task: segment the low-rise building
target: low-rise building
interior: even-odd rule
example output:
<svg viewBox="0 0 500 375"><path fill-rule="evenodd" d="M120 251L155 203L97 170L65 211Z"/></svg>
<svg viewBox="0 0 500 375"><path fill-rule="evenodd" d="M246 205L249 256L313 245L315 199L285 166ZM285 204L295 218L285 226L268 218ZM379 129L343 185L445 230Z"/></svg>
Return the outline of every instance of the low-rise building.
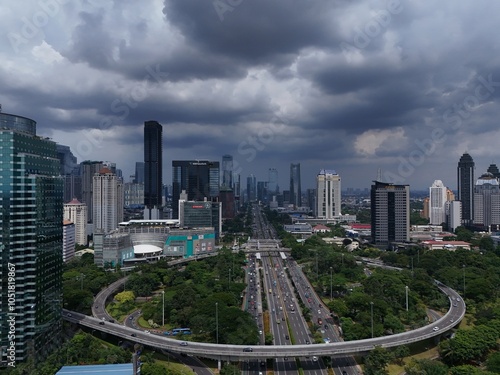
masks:
<svg viewBox="0 0 500 375"><path fill-rule="evenodd" d="M454 251L459 248L465 249L466 250L470 250L471 248L471 244L467 242L461 241L440 241L430 240L428 241L423 241L421 244L428 250L443 250L441 249L447 250Z"/></svg>

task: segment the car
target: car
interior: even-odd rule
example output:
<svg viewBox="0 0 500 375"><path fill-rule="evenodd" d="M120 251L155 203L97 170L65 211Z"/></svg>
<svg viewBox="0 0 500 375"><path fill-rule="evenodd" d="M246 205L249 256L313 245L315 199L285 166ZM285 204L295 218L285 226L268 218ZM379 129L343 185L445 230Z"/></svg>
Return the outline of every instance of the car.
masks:
<svg viewBox="0 0 500 375"><path fill-rule="evenodd" d="M326 323L324 326L325 329L328 329L328 325Z"/></svg>
<svg viewBox="0 0 500 375"><path fill-rule="evenodd" d="M132 333L131 335L132 337L136 337L138 336L134 333Z"/></svg>
<svg viewBox="0 0 500 375"><path fill-rule="evenodd" d="M348 375L347 372L348 371L343 370L342 373L342 375Z"/></svg>
<svg viewBox="0 0 500 375"><path fill-rule="evenodd" d="M433 331L437 331L440 329L438 327L434 327L433 330Z"/></svg>
<svg viewBox="0 0 500 375"><path fill-rule="evenodd" d="M458 306L457 303L454 303L453 306L456 307Z"/></svg>
<svg viewBox="0 0 500 375"><path fill-rule="evenodd" d="M109 322L114 323L115 322L114 319L109 319Z"/></svg>
<svg viewBox="0 0 500 375"><path fill-rule="evenodd" d="M67 313L67 316L70 317L73 315L71 313Z"/></svg>
<svg viewBox="0 0 500 375"><path fill-rule="evenodd" d="M100 321L99 324L100 325L104 325L105 324L104 321Z"/></svg>
<svg viewBox="0 0 500 375"><path fill-rule="evenodd" d="M281 320L284 321L285 321L285 317L282 317Z"/></svg>
<svg viewBox="0 0 500 375"><path fill-rule="evenodd" d="M285 337L286 340L289 340L289 336L287 334Z"/></svg>
<svg viewBox="0 0 500 375"><path fill-rule="evenodd" d="M188 343L186 341L182 341L181 343L180 341L180 346L188 346Z"/></svg>
<svg viewBox="0 0 500 375"><path fill-rule="evenodd" d="M129 320L133 320L133 316L131 316L130 315Z"/></svg>
<svg viewBox="0 0 500 375"><path fill-rule="evenodd" d="M103 316L102 321L105 321L105 317L104 318Z"/></svg>
<svg viewBox="0 0 500 375"><path fill-rule="evenodd" d="M460 298L455 299L459 302L461 301Z"/></svg>
<svg viewBox="0 0 500 375"><path fill-rule="evenodd" d="M318 314L321 314L321 310L318 310Z"/></svg>
<svg viewBox="0 0 500 375"><path fill-rule="evenodd" d="M318 362L318 360L317 356L313 356L312 360L316 362L317 360Z"/></svg>
<svg viewBox="0 0 500 375"><path fill-rule="evenodd" d="M308 340L305 341L306 344L310 344L310 341Z"/></svg>
<svg viewBox="0 0 500 375"><path fill-rule="evenodd" d="M247 347L243 349L243 352L253 352L253 349L251 347Z"/></svg>
<svg viewBox="0 0 500 375"><path fill-rule="evenodd" d="M263 331L261 330L259 330L259 334L263 334Z"/></svg>

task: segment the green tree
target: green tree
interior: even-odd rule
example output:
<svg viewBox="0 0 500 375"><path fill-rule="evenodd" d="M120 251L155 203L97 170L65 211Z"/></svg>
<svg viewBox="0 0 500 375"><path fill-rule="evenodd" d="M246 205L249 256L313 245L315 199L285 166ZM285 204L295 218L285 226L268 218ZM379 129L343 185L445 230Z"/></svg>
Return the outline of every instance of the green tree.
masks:
<svg viewBox="0 0 500 375"><path fill-rule="evenodd" d="M489 355L486 362L486 367L488 371L496 373L500 373L500 352L494 352Z"/></svg>
<svg viewBox="0 0 500 375"><path fill-rule="evenodd" d="M166 369L163 365L156 363L143 363L141 366L141 375L160 375L171 374L171 372Z"/></svg>
<svg viewBox="0 0 500 375"><path fill-rule="evenodd" d="M376 346L365 358L364 362L365 364L365 375L384 375L388 374L386 367L392 358L392 353L386 349L379 346Z"/></svg>
<svg viewBox="0 0 500 375"><path fill-rule="evenodd" d="M444 364L440 362L427 359L412 359L409 364L404 367L405 371L407 375L423 375L421 374L430 375L448 375L448 367Z"/></svg>

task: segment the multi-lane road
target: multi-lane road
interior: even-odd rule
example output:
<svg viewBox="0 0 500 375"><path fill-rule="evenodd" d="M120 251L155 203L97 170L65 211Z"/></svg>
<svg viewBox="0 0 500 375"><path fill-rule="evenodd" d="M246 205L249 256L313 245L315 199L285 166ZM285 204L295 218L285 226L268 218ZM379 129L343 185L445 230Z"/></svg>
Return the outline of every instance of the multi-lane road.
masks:
<svg viewBox="0 0 500 375"><path fill-rule="evenodd" d="M66 320L120 337L172 352L191 354L191 355L230 361L244 361L244 370L257 375L262 369L261 362L268 358L274 359L274 371L281 374L292 374L297 373L295 358L299 358L302 367L306 374L321 374L325 372L321 357L334 357L334 370L338 374L358 374L354 361L348 357L352 354L370 352L375 346L390 347L408 344L446 333L462 319L465 313L465 305L458 293L439 283L439 287L450 299L450 309L444 316L430 325L411 331L389 336L346 342L340 341L331 322L327 320L327 310L312 291L310 285L294 262L287 261L287 266L291 279L289 279L282 259L275 248L261 248L262 252L273 250L262 257L260 262L253 260L247 269L248 285L246 306L256 319L259 329L263 331L262 310L264 293L270 315L270 332L273 336L274 345L262 346L265 332L261 333L261 345L250 346L224 345L190 342L185 346L181 346L178 340L142 331L128 326L110 322L111 318L104 309L106 299L123 285L123 279L114 283L97 295L92 310L94 318L65 310L64 315ZM301 315L297 298L301 298L311 310L316 321L318 317L324 318L322 332L324 338L330 338L330 343L316 344L312 343L312 335ZM272 241L272 232L264 221L260 219L259 232L268 241ZM292 280L297 288L298 296L293 293Z"/></svg>

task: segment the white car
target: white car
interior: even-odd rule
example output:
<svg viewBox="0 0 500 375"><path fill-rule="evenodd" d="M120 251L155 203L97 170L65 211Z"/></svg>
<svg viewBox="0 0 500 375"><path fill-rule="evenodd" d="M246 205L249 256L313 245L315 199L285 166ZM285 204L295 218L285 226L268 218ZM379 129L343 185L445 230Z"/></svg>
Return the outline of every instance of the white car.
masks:
<svg viewBox="0 0 500 375"><path fill-rule="evenodd" d="M434 327L433 330L433 331L437 331L440 329L438 327Z"/></svg>

